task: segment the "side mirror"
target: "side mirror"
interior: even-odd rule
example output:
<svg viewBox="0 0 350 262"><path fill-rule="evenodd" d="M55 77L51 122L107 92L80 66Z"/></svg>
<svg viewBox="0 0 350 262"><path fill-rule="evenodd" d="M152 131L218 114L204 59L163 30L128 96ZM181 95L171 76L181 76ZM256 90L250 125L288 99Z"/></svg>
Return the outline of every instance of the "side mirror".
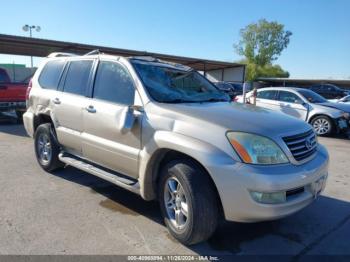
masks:
<svg viewBox="0 0 350 262"><path fill-rule="evenodd" d="M143 107L141 106L136 105L132 105L124 108L121 114L119 121L119 125L118 129L123 133L129 132L133 127L136 119L137 117L137 113L135 112L143 112Z"/></svg>
<svg viewBox="0 0 350 262"><path fill-rule="evenodd" d="M304 108L309 109L309 104L305 102L302 102L303 107L306 107Z"/></svg>

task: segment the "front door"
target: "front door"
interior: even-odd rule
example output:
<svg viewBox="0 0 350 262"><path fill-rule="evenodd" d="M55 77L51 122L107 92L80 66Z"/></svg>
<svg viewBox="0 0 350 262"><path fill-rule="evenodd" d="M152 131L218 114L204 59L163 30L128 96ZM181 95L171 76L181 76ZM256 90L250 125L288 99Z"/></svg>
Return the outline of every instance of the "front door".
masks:
<svg viewBox="0 0 350 262"><path fill-rule="evenodd" d="M295 117L304 121L306 120L308 112L307 108L305 107L302 99L297 95L291 92L287 91L279 91L278 99L280 108L280 111L284 113Z"/></svg>
<svg viewBox="0 0 350 262"><path fill-rule="evenodd" d="M107 168L111 169L125 175L138 178L138 160L141 144L141 119L142 115L138 115L131 130L121 130L121 126L123 122L125 115L130 106L135 104L136 93L134 83L127 69L120 63L113 61L100 61L97 69L92 97L87 103L83 112L84 117L83 148L83 154L85 158Z"/></svg>

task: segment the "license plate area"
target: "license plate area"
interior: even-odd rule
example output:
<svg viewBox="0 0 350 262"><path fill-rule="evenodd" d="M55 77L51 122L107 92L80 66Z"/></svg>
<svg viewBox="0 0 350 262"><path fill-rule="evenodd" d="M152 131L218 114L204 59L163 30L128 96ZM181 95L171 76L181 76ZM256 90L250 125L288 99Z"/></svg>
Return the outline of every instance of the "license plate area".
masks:
<svg viewBox="0 0 350 262"><path fill-rule="evenodd" d="M311 191L315 199L319 196L321 192L324 187L325 179L326 181L326 176L322 176L322 177L318 179L314 182L311 185Z"/></svg>

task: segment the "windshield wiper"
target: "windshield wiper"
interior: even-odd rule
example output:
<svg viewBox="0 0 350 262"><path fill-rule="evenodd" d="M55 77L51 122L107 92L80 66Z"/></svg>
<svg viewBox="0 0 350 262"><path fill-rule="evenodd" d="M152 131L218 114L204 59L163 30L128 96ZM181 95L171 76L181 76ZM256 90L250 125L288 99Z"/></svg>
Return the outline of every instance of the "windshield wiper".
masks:
<svg viewBox="0 0 350 262"><path fill-rule="evenodd" d="M191 103L202 102L200 101L187 100L183 99L172 99L174 100L170 100L160 101L163 103Z"/></svg>
<svg viewBox="0 0 350 262"><path fill-rule="evenodd" d="M167 103L197 103L214 102L229 102L229 100L222 98L209 98L211 99L203 100L192 100L178 99L162 101L160 102Z"/></svg>
<svg viewBox="0 0 350 262"><path fill-rule="evenodd" d="M209 98L211 99L200 101L197 102L229 102L229 100L222 98Z"/></svg>

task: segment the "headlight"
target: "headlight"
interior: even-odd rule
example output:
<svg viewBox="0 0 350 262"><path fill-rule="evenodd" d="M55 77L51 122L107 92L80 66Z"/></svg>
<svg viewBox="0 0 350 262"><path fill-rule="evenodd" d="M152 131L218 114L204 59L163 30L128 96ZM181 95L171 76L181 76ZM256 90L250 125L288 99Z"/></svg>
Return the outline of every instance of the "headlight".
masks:
<svg viewBox="0 0 350 262"><path fill-rule="evenodd" d="M241 132L228 132L227 137L230 143L234 149L239 155L243 162L253 164L260 164L264 165L288 163L289 162L286 156L278 145L273 141L265 137L253 134Z"/></svg>
<svg viewBox="0 0 350 262"><path fill-rule="evenodd" d="M342 117L346 118L344 119L349 119L350 115L350 114L346 112L342 112Z"/></svg>

